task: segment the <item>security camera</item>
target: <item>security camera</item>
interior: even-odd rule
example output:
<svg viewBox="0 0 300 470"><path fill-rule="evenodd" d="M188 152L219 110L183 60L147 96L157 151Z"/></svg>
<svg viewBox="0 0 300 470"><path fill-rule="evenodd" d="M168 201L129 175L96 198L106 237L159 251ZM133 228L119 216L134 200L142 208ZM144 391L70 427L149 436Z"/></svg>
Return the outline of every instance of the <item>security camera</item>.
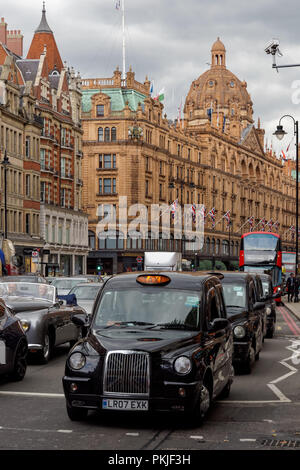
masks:
<svg viewBox="0 0 300 470"><path fill-rule="evenodd" d="M282 56L282 54L279 49L279 40L277 39L272 39L272 40L268 42L264 50L268 54L272 54L274 57L276 53L281 56Z"/></svg>

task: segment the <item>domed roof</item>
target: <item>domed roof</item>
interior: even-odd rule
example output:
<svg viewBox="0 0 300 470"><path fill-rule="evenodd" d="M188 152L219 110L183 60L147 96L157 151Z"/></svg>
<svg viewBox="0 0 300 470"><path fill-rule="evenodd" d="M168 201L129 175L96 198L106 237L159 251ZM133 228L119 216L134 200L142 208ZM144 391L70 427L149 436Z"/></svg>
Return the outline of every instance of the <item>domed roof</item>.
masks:
<svg viewBox="0 0 300 470"><path fill-rule="evenodd" d="M211 51L224 51L225 53L225 47L223 43L220 39L219 36L213 45Z"/></svg>
<svg viewBox="0 0 300 470"><path fill-rule="evenodd" d="M196 120L195 118L208 121L209 110L223 112L225 116L236 119L239 118L249 123L253 122L252 116L253 112L251 98L247 90L247 83L238 79L231 71L226 68L226 53L224 45L218 37L211 50L212 55L211 68L202 74L192 83L186 99L184 112L188 121Z"/></svg>

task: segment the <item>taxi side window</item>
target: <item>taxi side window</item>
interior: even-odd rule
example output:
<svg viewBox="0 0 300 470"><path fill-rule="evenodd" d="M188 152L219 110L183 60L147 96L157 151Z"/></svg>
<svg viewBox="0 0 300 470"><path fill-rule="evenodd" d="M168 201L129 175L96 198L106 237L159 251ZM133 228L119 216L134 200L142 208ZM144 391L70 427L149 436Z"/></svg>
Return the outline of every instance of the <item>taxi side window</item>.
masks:
<svg viewBox="0 0 300 470"><path fill-rule="evenodd" d="M255 289L253 283L251 282L249 286L249 306L250 310L252 310L256 300L255 291Z"/></svg>
<svg viewBox="0 0 300 470"><path fill-rule="evenodd" d="M216 293L218 297L219 305L220 317L225 318L226 318L226 311L224 299L222 286L221 285L217 285L219 286L216 286Z"/></svg>
<svg viewBox="0 0 300 470"><path fill-rule="evenodd" d="M218 296L214 287L211 287L208 292L207 299L207 327L215 318L219 318L221 317L220 310L220 302Z"/></svg>

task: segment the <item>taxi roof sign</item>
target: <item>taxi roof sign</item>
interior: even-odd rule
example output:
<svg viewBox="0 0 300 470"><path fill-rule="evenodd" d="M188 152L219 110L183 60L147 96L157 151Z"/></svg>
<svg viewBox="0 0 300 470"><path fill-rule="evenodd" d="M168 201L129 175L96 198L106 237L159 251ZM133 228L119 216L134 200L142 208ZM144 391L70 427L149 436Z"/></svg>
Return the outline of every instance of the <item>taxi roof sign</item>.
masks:
<svg viewBox="0 0 300 470"><path fill-rule="evenodd" d="M144 285L164 285L170 282L171 280L168 276L164 275L139 275L136 279L137 282Z"/></svg>

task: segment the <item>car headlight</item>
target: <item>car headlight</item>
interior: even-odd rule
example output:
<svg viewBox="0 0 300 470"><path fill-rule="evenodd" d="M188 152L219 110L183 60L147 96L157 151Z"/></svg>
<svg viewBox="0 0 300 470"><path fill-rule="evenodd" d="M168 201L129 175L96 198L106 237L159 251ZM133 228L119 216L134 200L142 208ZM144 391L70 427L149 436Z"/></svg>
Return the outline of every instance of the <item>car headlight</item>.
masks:
<svg viewBox="0 0 300 470"><path fill-rule="evenodd" d="M86 362L86 356L83 354L79 352L75 352L70 356L68 361L71 368L77 370L83 368Z"/></svg>
<svg viewBox="0 0 300 470"><path fill-rule="evenodd" d="M246 331L244 327L239 325L235 327L233 331L235 337L240 339L244 337L246 335Z"/></svg>
<svg viewBox="0 0 300 470"><path fill-rule="evenodd" d="M29 330L30 326L30 322L26 320L20 320L20 322L25 333Z"/></svg>
<svg viewBox="0 0 300 470"><path fill-rule="evenodd" d="M190 372L192 368L192 364L190 359L184 356L181 356L176 359L174 363L174 368L177 373L180 374L184 375L189 373Z"/></svg>
<svg viewBox="0 0 300 470"><path fill-rule="evenodd" d="M272 311L270 307L266 307L266 314L269 315L270 315Z"/></svg>

